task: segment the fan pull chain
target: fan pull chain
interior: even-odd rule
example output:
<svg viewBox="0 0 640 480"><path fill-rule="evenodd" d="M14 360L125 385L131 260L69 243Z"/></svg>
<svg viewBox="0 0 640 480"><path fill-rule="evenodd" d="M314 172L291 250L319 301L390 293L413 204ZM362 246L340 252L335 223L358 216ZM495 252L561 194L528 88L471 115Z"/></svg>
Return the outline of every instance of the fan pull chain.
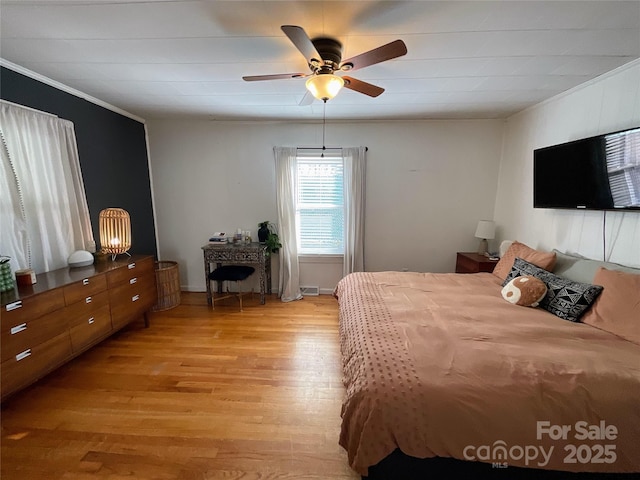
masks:
<svg viewBox="0 0 640 480"><path fill-rule="evenodd" d="M327 101L325 98L323 101L323 124L322 147L322 151L321 158L324 158L324 151L326 150L325 141L325 137L326 117L326 105Z"/></svg>

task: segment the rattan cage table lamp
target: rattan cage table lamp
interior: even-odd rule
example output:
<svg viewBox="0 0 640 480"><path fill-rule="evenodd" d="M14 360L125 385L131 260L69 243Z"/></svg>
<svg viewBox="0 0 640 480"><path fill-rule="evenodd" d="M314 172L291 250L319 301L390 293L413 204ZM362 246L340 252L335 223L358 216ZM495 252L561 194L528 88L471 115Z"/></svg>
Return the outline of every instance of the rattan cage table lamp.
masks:
<svg viewBox="0 0 640 480"><path fill-rule="evenodd" d="M106 208L99 213L100 242L103 253L110 254L113 261L118 254L126 254L130 256L128 251L131 247L131 227L130 216L128 212L120 208Z"/></svg>

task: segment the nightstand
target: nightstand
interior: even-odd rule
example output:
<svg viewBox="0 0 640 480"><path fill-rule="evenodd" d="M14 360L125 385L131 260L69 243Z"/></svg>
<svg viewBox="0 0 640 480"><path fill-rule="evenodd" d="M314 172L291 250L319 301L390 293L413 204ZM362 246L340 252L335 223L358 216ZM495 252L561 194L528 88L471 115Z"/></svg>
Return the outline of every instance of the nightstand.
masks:
<svg viewBox="0 0 640 480"><path fill-rule="evenodd" d="M491 273L498 262L498 260L491 260L487 257L474 252L457 252L456 268L455 273L470 273L487 272Z"/></svg>

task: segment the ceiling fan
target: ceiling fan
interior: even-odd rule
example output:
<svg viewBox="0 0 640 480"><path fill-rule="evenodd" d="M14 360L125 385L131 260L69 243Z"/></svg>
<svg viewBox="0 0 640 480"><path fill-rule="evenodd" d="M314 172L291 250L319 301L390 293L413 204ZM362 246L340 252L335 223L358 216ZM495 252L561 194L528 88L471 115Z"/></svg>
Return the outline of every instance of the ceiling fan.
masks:
<svg viewBox="0 0 640 480"><path fill-rule="evenodd" d="M405 43L400 39L342 61L342 43L332 38L326 37L310 38L301 26L285 25L280 28L307 60L311 73L293 73L250 76L243 76L244 81L258 81L309 77L305 84L310 94L305 96L300 104L303 105L311 103L314 97L325 102L335 96L343 86L349 89L375 98L384 92L384 88L347 76L337 76L335 72L345 72L362 68L396 58L404 55L408 52Z"/></svg>

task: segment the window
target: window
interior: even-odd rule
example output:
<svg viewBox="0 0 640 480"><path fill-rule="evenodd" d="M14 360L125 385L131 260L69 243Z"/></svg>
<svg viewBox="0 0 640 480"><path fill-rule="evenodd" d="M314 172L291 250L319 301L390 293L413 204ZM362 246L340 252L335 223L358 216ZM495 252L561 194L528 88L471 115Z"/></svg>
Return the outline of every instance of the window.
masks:
<svg viewBox="0 0 640 480"><path fill-rule="evenodd" d="M2 101L0 105L0 183L3 187L0 204L0 253L10 257L13 270L32 268L37 273L61 268L67 265L68 257L74 250L95 248L80 166L73 123L52 115Z"/></svg>
<svg viewBox="0 0 640 480"><path fill-rule="evenodd" d="M640 206L640 128L630 131L606 136L606 156L610 187L615 206Z"/></svg>
<svg viewBox="0 0 640 480"><path fill-rule="evenodd" d="M343 275L358 271L364 271L364 234L366 150L364 146L325 150L323 158L318 150L292 147L276 146L274 150L276 177L276 203L282 248L280 252L280 284L279 291L282 301L288 302L302 298L300 288L299 255L335 255L341 258L343 266ZM324 262L325 258L320 257L319 261Z"/></svg>
<svg viewBox="0 0 640 480"><path fill-rule="evenodd" d="M296 215L298 250L299 254L344 254L344 187L343 160L341 152L329 153L325 152L322 158L320 152L299 150L297 156L297 190Z"/></svg>

